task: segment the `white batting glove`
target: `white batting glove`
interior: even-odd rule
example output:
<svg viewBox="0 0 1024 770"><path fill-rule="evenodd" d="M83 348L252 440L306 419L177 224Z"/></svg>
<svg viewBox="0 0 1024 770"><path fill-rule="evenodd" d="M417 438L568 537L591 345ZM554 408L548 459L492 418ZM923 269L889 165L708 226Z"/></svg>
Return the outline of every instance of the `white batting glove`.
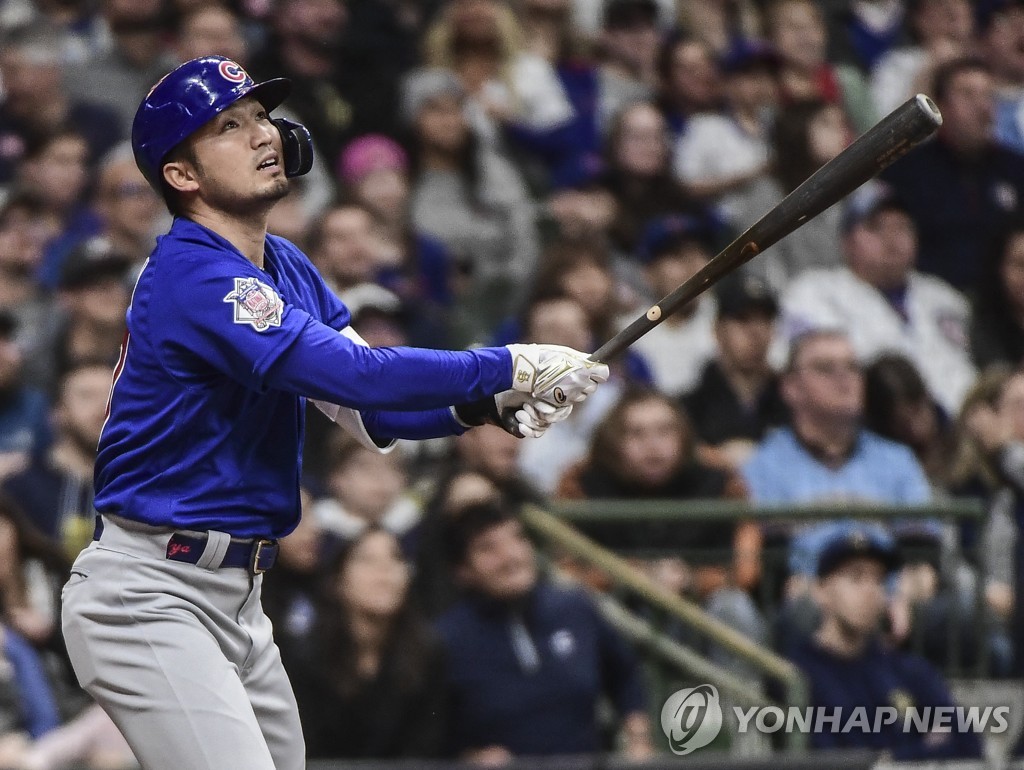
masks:
<svg viewBox="0 0 1024 770"><path fill-rule="evenodd" d="M571 413L573 404L557 407L546 402L512 390L495 395L495 401L502 419L501 424L508 430L510 426L506 424L504 417L509 411L513 411L518 433L521 437L539 438L551 425L567 418Z"/></svg>
<svg viewBox="0 0 1024 770"><path fill-rule="evenodd" d="M581 402L609 378L609 367L605 364L591 361L587 354L565 346L536 344L512 344L507 346L512 355L513 363L513 389L531 396L552 406L557 407Z"/></svg>
<svg viewBox="0 0 1024 770"><path fill-rule="evenodd" d="M497 425L519 438L526 437L538 438L553 424L567 418L572 410L572 403L557 407L523 393L510 390L473 402L452 406L452 412L456 420L465 427L473 427L489 423Z"/></svg>

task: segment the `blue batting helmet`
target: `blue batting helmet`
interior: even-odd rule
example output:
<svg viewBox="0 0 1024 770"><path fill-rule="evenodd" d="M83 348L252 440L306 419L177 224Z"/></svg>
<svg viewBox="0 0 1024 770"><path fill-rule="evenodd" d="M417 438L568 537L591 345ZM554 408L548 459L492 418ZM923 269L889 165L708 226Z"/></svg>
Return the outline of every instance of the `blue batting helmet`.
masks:
<svg viewBox="0 0 1024 770"><path fill-rule="evenodd" d="M281 77L256 84L240 64L221 56L205 56L183 63L156 83L139 106L132 125L132 145L137 165L151 185L160 190L162 162L174 148L211 119L237 101L247 96L254 96L269 112L281 104L290 92L290 81ZM286 120L274 120L284 140L286 175L293 176L307 172L312 162L312 149L308 132L300 125Z"/></svg>

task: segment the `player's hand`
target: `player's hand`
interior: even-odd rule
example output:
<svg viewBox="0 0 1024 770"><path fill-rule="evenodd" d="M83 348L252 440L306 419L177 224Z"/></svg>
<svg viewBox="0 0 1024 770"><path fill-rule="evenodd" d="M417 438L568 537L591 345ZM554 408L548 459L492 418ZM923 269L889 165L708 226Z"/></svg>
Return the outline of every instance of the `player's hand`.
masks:
<svg viewBox="0 0 1024 770"><path fill-rule="evenodd" d="M513 377L512 388L553 406L558 407L582 402L602 383L610 377L607 364L591 361L587 354L565 346L537 344L512 344L507 346L513 357Z"/></svg>
<svg viewBox="0 0 1024 770"><path fill-rule="evenodd" d="M454 407L457 418L466 426L478 426L488 423L500 426L508 432L518 437L538 438L553 424L567 418L572 410L572 403L557 407L523 393L510 389L494 396Z"/></svg>

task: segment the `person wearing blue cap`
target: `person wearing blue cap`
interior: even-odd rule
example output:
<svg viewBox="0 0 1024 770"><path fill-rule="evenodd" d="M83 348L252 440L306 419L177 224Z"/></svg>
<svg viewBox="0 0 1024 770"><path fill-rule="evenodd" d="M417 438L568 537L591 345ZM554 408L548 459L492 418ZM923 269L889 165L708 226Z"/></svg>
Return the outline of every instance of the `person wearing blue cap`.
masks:
<svg viewBox="0 0 1024 770"><path fill-rule="evenodd" d="M885 579L902 563L892 538L877 526L855 523L835 529L822 548L817 561L815 594L823 619L815 635L792 650L789 656L807 677L810 687L810 705L828 714L839 714L838 724L833 725L826 719L819 721L809 738L812 748L863 748L886 751L896 760L930 759L981 756L977 734L956 730L956 719L951 731L908 729L905 713L908 708L948 707L954 704L942 676L923 659L885 647L879 636L886 605ZM868 726L878 725L878 729L843 729L857 708L866 708ZM896 720L876 719L876 710L889 707L899 710Z"/></svg>
<svg viewBox="0 0 1024 770"><path fill-rule="evenodd" d="M290 82L280 78L257 84L237 62L217 55L187 61L163 77L143 100L133 121L132 146L138 167L175 216L168 234L161 236L135 284L95 464L95 509L99 513L93 541L77 558L63 592L62 625L68 654L80 682L117 724L145 770L300 770L306 755L295 700L260 600L262 576L277 561L278 539L294 529L300 516L299 484L307 398L372 452L389 452L397 438L419 439L461 434L473 426L514 418L516 435L538 436L608 379L608 368L571 349L548 345L514 345L458 352L368 346L350 326L351 312L330 290L305 255L287 240L267 233L269 211L289 192L289 179L307 172L312 164L312 138L302 125L269 115L289 94Z"/></svg>

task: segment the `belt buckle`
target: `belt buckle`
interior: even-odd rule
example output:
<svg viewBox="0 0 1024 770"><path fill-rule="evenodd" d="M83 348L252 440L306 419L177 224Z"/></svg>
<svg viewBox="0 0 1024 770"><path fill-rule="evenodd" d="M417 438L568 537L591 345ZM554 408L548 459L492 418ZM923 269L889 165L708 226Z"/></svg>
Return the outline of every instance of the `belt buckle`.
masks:
<svg viewBox="0 0 1024 770"><path fill-rule="evenodd" d="M257 575L265 573L273 566L276 561L278 543L274 540L264 539L257 539L254 545L252 553L251 566L250 564L252 574ZM270 562L265 566L261 566L261 561L264 557L264 549L273 549L265 556Z"/></svg>

